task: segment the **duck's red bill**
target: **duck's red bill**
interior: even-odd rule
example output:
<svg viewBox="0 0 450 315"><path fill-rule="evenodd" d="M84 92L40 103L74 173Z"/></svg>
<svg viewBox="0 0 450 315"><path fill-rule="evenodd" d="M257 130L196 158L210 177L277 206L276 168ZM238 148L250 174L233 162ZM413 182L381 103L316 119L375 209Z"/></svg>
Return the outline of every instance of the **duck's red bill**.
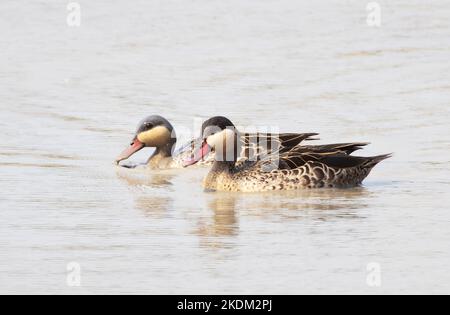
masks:
<svg viewBox="0 0 450 315"><path fill-rule="evenodd" d="M137 139L135 139L132 144L119 155L116 159L116 163L118 164L122 161L127 159L137 152L144 148L145 146L145 144L144 144Z"/></svg>
<svg viewBox="0 0 450 315"><path fill-rule="evenodd" d="M192 159L186 160L183 162L183 166L186 167L196 164L207 156L211 151L211 147L205 141L200 149L196 150Z"/></svg>

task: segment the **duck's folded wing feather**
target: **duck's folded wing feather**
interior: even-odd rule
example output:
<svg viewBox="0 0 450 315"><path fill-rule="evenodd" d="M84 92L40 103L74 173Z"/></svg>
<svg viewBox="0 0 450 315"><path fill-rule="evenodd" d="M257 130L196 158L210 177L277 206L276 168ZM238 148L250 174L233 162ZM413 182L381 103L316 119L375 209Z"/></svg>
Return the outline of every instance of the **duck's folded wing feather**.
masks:
<svg viewBox="0 0 450 315"><path fill-rule="evenodd" d="M316 145L308 145L302 146L303 152L327 153L334 152L341 152L350 155L354 152L360 150L365 146L369 145L369 143L363 142L358 142L356 143L340 143L336 144Z"/></svg>
<svg viewBox="0 0 450 315"><path fill-rule="evenodd" d="M252 160L258 160L265 156L278 153L279 154L286 152L296 146L299 146L303 141L318 140L312 137L319 135L316 133L303 133L299 134L293 133L276 134L270 133L248 133L243 135L242 133L240 147L241 145L241 158Z"/></svg>
<svg viewBox="0 0 450 315"><path fill-rule="evenodd" d="M383 160L391 157L391 154L382 155L373 157L360 157L348 155L344 152L340 151L336 152L319 153L315 152L302 152L303 148L298 150L293 150L279 156L279 169L296 169L303 166L308 163L320 163L330 167L339 169L344 168L351 168L360 166L367 167L374 166ZM267 163L268 159L264 162Z"/></svg>

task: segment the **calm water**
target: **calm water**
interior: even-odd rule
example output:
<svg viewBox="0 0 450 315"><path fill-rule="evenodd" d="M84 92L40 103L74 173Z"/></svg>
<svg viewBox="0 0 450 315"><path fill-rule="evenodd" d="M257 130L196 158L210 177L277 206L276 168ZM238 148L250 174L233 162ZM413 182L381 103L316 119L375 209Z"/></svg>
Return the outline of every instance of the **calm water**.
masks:
<svg viewBox="0 0 450 315"><path fill-rule="evenodd" d="M450 3L446 0L408 0L382 1L382 27L373 29L366 24L366 2L360 1L229 0L188 0L115 2L107 1L81 1L82 17L80 28L69 28L66 23L66 0L1 0L0 5L0 293L269 293L450 293L450 192L450 105ZM322 142L369 141L373 143L362 154L368 155L395 152L394 158L379 165L360 189L247 195L203 192L199 182L207 170L153 172L119 169L111 161L127 145L139 119L151 114L164 114L187 139L186 127L192 132L194 121L218 114L226 115L239 125L278 126L281 131L321 132ZM74 261L81 266L81 287L68 287L66 265ZM371 287L366 280L368 263L376 263L381 269L381 287ZM150 150L136 156L134 161L143 161Z"/></svg>

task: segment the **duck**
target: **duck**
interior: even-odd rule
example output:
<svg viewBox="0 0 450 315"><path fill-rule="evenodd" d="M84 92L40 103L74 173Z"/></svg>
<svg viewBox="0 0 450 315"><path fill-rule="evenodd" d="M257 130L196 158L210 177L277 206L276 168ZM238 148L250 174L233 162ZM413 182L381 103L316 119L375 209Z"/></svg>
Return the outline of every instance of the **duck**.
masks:
<svg viewBox="0 0 450 315"><path fill-rule="evenodd" d="M267 155L261 155L256 159L248 159L239 162L234 152L239 143L239 135L235 128L223 128L223 126L211 125L211 121L206 121L202 127L202 145L195 154L193 158L185 160L184 166L189 167L196 164L204 156L214 151L214 162L210 171L203 181L203 186L206 191L253 192L260 192L305 189L330 188L348 188L360 186L374 167L382 161L390 158L393 154L387 154L370 157L360 157L351 155L369 144L365 142L321 145L305 145L301 142L291 146L284 146L279 150L273 151Z"/></svg>
<svg viewBox="0 0 450 315"><path fill-rule="evenodd" d="M177 142L177 138L175 130L171 123L164 117L157 115L152 115L141 120L138 126L130 145L115 159L116 165L120 165L121 162L128 159L141 150L146 147L155 148L154 152L147 161L145 166L151 169L171 169L183 167L183 161L188 156L192 155L192 148L195 147L196 139L191 140L190 142L179 149L175 150ZM199 164L210 164L214 161L206 158ZM124 165L124 167L131 168L136 167Z"/></svg>
<svg viewBox="0 0 450 315"><path fill-rule="evenodd" d="M177 138L175 130L171 123L164 117L157 115L153 115L145 118L138 124L137 130L130 144L115 160L116 165L120 165L121 162L128 159L141 150L146 147L155 148L155 152L150 157L145 165L148 169L169 169L184 168L184 160L191 159L202 145L202 138L195 138L189 141L178 149L175 149L177 142ZM241 150L237 158L239 163L248 160L256 159L260 156L273 153L277 150L283 150L307 140L315 140L311 137L318 135L315 133L304 133L300 134L292 133L279 134L267 133L239 133L239 139ZM235 127L231 120L223 116L215 116L206 121L206 125L224 129L228 127ZM196 163L197 166L211 166L214 162L214 154L206 153ZM260 146L261 143L268 143L272 145L270 148ZM137 166L121 165L127 168L134 168Z"/></svg>

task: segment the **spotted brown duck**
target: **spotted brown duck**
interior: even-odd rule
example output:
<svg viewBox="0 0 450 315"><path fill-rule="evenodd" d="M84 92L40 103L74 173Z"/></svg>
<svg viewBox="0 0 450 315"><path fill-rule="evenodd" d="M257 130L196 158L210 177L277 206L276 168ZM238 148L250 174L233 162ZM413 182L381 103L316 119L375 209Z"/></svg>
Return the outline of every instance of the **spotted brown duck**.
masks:
<svg viewBox="0 0 450 315"><path fill-rule="evenodd" d="M305 188L341 188L358 186L367 177L375 165L392 156L389 154L370 157L359 157L350 155L369 143L352 143L321 145L304 145L300 143L294 146L284 147L267 155L259 155L257 159L249 159L239 162L235 153L239 137L234 125L226 127L214 125L210 120L202 125L203 144L193 158L185 161L185 167L194 165L210 152L214 150L214 163L210 172L204 180L204 188L209 191L258 192L281 190L293 190Z"/></svg>

